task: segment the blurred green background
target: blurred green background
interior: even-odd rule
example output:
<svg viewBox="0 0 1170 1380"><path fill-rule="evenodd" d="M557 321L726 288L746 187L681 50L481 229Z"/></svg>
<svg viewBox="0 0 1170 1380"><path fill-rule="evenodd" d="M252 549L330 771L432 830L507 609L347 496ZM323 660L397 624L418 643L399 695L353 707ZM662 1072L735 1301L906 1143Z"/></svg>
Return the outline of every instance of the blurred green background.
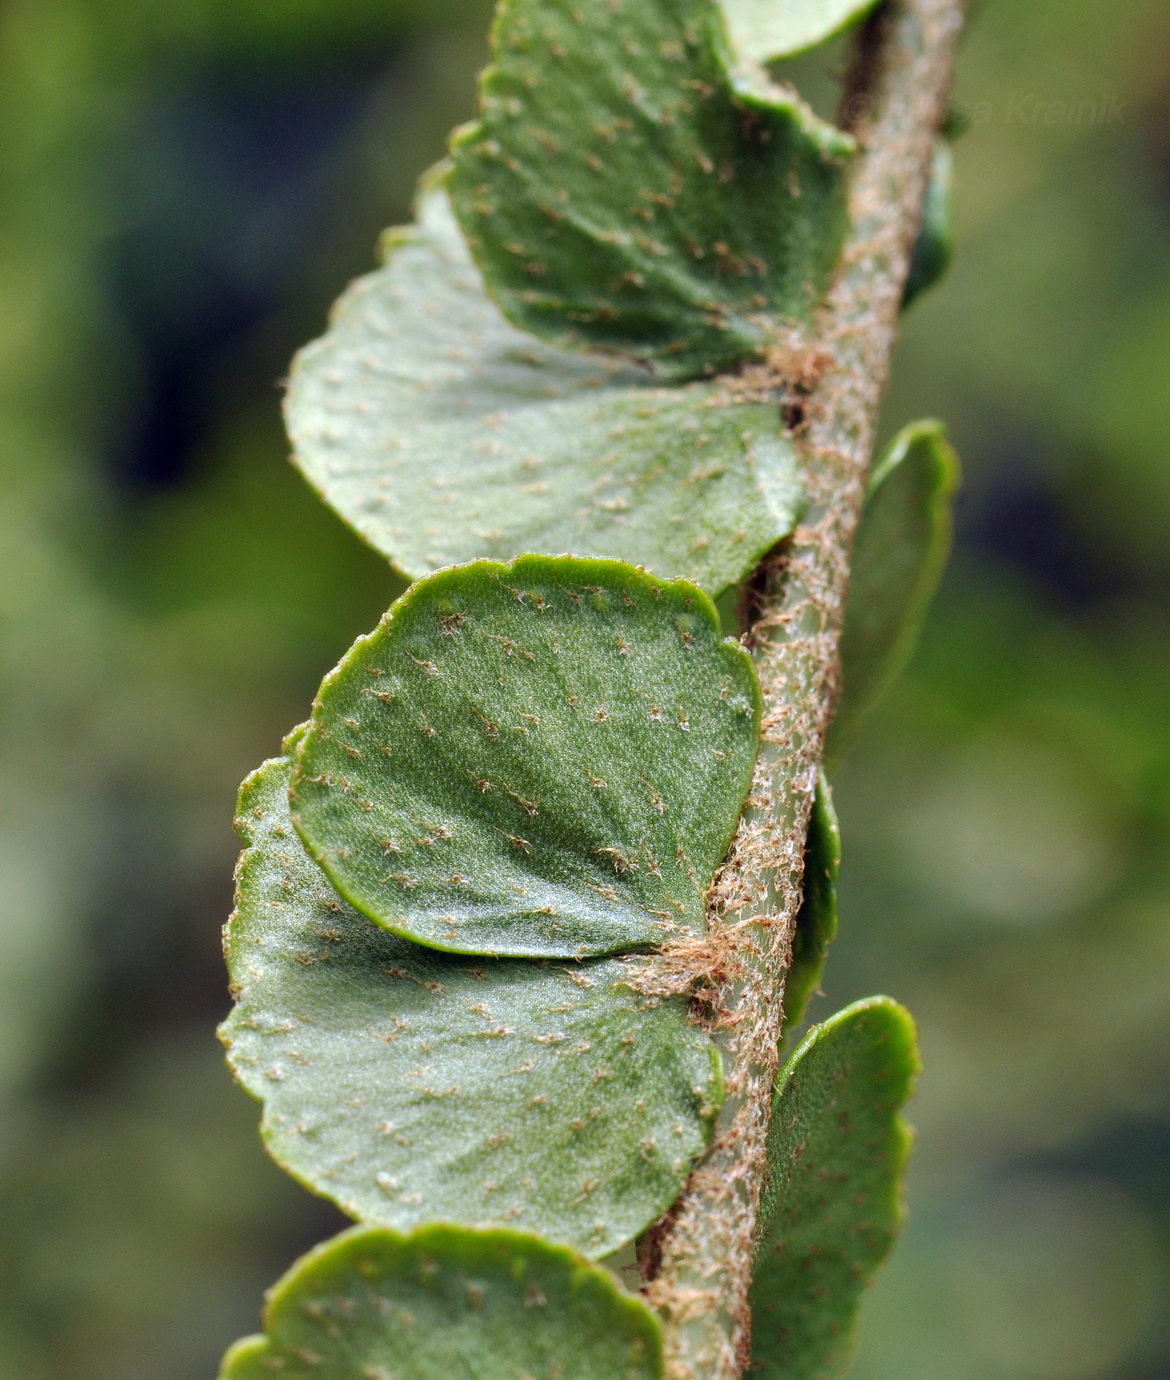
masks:
<svg viewBox="0 0 1170 1380"><path fill-rule="evenodd" d="M257 1110L228 1078L212 1030L227 1001L218 948L236 847L230 827L234 786L302 715L319 677L397 592L395 578L313 499L286 462L277 381L347 279L371 266L377 231L407 217L412 185L471 107L489 14L485 0L2 0L0 15L0 1272L0 1380L211 1380L224 1344L255 1327L262 1288L341 1219L266 1163L256 1136ZM885 429L928 413L948 419L966 466L957 554L911 671L873 719L837 784L845 835L843 928L816 1015L876 990L901 998L920 1017L927 1070L912 1114L919 1133L906 1238L868 1302L857 1380L1166 1380L1170 1375L1170 134L1170 10L1162 0L986 0L966 42L958 93L971 127L957 149L959 257L950 279L909 313Z"/></svg>

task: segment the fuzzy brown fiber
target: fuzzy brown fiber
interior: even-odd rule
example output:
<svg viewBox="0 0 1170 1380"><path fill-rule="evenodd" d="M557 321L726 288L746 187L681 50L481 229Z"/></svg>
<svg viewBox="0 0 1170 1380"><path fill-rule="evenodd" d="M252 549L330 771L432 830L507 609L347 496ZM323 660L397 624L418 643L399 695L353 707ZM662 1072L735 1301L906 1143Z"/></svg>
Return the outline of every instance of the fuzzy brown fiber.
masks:
<svg viewBox="0 0 1170 1380"><path fill-rule="evenodd" d="M824 737L837 693L838 650L853 538L858 520L934 143L947 111L956 43L964 20L965 0L892 0L860 32L844 97L843 114L861 146L851 181L849 235L838 275L811 338L790 343L733 385L776 400L784 423L805 450L810 494L809 515L793 537L757 571L752 584L753 618L750 636L765 693L764 741L747 810L712 895L709 938L666 950L633 979L648 991L695 993L725 1059L727 1095L712 1147L697 1166L681 1199L652 1232L642 1252L646 1294L666 1320L670 1380L738 1380L750 1360L750 1284L756 1216L765 1170L765 1148L783 1017L783 992L801 891L804 847Z"/></svg>

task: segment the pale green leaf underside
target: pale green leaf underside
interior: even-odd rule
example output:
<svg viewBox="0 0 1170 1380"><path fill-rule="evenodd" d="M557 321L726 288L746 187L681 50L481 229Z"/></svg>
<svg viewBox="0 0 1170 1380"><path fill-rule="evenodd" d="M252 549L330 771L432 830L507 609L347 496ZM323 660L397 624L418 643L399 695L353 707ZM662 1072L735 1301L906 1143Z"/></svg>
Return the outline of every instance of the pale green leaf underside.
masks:
<svg viewBox="0 0 1170 1380"><path fill-rule="evenodd" d="M837 883L841 856L840 831L828 781L823 771L819 775L806 846L802 905L798 915L793 939L792 958L785 982L784 1011L786 1034L794 1031L804 1018L809 1002L818 989L827 958L828 950L838 931Z"/></svg>
<svg viewBox="0 0 1170 1380"><path fill-rule="evenodd" d="M909 425L896 437L874 468L855 544L841 647L842 694L827 740L826 757L831 763L839 760L859 722L897 678L913 650L950 551L952 499L958 483L959 463L940 422L924 421Z"/></svg>
<svg viewBox="0 0 1170 1380"><path fill-rule="evenodd" d="M453 952L558 957L618 952L705 930L705 894L737 825L758 750L759 690L749 654L721 636L714 607L701 591L684 581L665 582L615 562L524 556L509 566L485 561L437 573L412 587L324 681L306 736L297 746L290 798L300 837L342 895L367 916L403 937Z"/></svg>
<svg viewBox="0 0 1170 1380"><path fill-rule="evenodd" d="M617 959L575 965L459 959L407 943L377 928L342 902L302 848L287 814L288 759L276 759L251 776L241 792L237 826L246 845L237 874L237 902L225 945L237 1005L221 1029L234 1073L265 1106L263 1137L272 1156L293 1175L361 1220L406 1229L430 1219L535 1230L598 1257L610 1253L654 1221L680 1193L692 1163L706 1146L711 1118L721 1099L719 1068L707 1036L690 1023L682 1000L649 1005L622 983L627 972Z"/></svg>
<svg viewBox="0 0 1170 1380"><path fill-rule="evenodd" d="M845 167L854 146L851 138L816 118L793 94L732 74L723 16L716 0L503 0L493 32L494 62L482 78L480 122L456 134L451 188L455 209L493 295L516 324L561 344L612 349L648 361L665 377L687 378L730 367L774 343L783 324L808 318L825 286L840 247L844 223Z"/></svg>
<svg viewBox="0 0 1170 1380"><path fill-rule="evenodd" d="M329 333L300 354L294 366L285 412L297 463L315 489L364 538L413 579L447 565L483 557L507 560L527 551L624 559L668 576L691 578L713 596L744 577L765 551L791 532L804 504L797 451L780 433L776 406L732 401L721 384L657 387L643 369L556 349L511 326L488 296L450 211L445 191L432 185L420 200L418 226L389 237L385 267L355 284L338 304Z"/></svg>
<svg viewBox="0 0 1170 1380"><path fill-rule="evenodd" d="M783 1070L776 1091L768 1143L768 1178L759 1218L756 1268L751 1291L753 1374L763 1380L828 1380L841 1374L850 1354L862 1290L890 1250L903 1218L900 1183L911 1139L899 1112L910 1095L919 1066L914 1023L903 1007L886 998L871 998L851 1006L811 1032Z"/></svg>
<svg viewBox="0 0 1170 1380"><path fill-rule="evenodd" d="M735 53L748 60L763 63L793 56L817 46L847 27L873 8L876 0L721 0Z"/></svg>
<svg viewBox="0 0 1170 1380"><path fill-rule="evenodd" d="M406 1380L658 1380L662 1373L661 1327L645 1304L622 1293L606 1272L545 1241L508 1231L478 1233L447 1226L430 1226L405 1237L382 1229L355 1229L314 1250L294 1266L271 1292L265 1312L266 1335L241 1342L224 1357L222 1380Z"/></svg>

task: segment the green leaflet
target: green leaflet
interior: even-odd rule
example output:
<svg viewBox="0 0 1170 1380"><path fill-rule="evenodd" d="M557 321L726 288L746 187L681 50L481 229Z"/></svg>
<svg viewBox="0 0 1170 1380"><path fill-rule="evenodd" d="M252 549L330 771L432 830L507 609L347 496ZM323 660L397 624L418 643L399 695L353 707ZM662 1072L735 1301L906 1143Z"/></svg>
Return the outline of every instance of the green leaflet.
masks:
<svg viewBox="0 0 1170 1380"><path fill-rule="evenodd" d="M683 574L714 596L746 576L766 550L791 532L805 502L797 452L780 432L775 405L733 401L723 384L658 387L643 368L556 349L511 326L485 292L441 186L433 178L420 198L418 226L388 236L385 267L354 285L339 303L329 333L297 356L285 411L297 463L313 487L359 534L413 579L440 567L482 557L510 559L526 551L625 559L669 577Z"/></svg>
<svg viewBox="0 0 1170 1380"><path fill-rule="evenodd" d="M902 1221L900 1183L910 1144L910 1133L898 1112L910 1095L919 1066L914 1024L906 1010L887 998L871 998L851 1006L811 1031L780 1075L768 1143L769 1178L760 1211L756 1270L751 1291L753 1361L750 1373L764 1380L829 1380L842 1372L851 1350L861 1292L891 1248Z"/></svg>
<svg viewBox="0 0 1170 1380"><path fill-rule="evenodd" d="M650 363L662 377L689 378L731 367L780 339L784 323L809 318L841 249L845 215L845 171L854 141L812 114L795 95L733 70L719 0L503 0L493 31L494 64L482 77L480 121L455 135L452 190L455 209L492 294L515 323L561 345L608 348Z"/></svg>
<svg viewBox="0 0 1170 1380"><path fill-rule="evenodd" d="M371 919L406 938L452 952L571 958L648 946L705 928L705 895L739 820L758 749L760 695L750 656L734 642L722 640L714 607L694 585L659 580L619 563L526 555L510 566L485 561L437 573L412 587L324 681L307 734L297 748L290 792L294 825L341 895Z"/></svg>
<svg viewBox="0 0 1170 1380"><path fill-rule="evenodd" d="M876 0L721 0L732 42L737 54L750 61L765 63L795 55L817 46L859 19L875 6Z"/></svg>
<svg viewBox="0 0 1170 1380"><path fill-rule="evenodd" d="M940 422L923 420L906 427L892 442L872 472L862 521L856 536L841 648L842 693L826 743L826 760L832 765L840 760L858 723L897 678L915 647L927 611L949 555L951 535L951 501L958 484L959 463Z"/></svg>
<svg viewBox="0 0 1170 1380"><path fill-rule="evenodd" d="M237 871L237 905L226 932L226 950L236 1007L220 1029L236 1077L265 1107L263 1135L272 1156L294 1176L359 1219L405 1230L429 1219L539 1231L597 1258L613 1251L654 1221L680 1193L693 1161L705 1148L722 1094L719 1065L707 1036L689 1022L683 1000L649 1004L624 985L625 967L616 959L573 965L457 958L407 943L374 926L341 902L301 846L287 813L287 758L261 767L242 787L236 825L246 846Z"/></svg>
<svg viewBox="0 0 1170 1380"><path fill-rule="evenodd" d="M828 781L823 771L819 775L806 847L803 902L797 918L791 962L785 985L785 1033L793 1032L802 1021L810 1000L817 990L824 970L828 950L838 931L837 882L841 856L840 831Z"/></svg>
<svg viewBox="0 0 1170 1380"><path fill-rule="evenodd" d="M949 268L954 253L953 188L954 164L950 144L941 138L936 145L923 208L923 221L915 247L903 300L903 310L942 278Z"/></svg>
<svg viewBox="0 0 1170 1380"><path fill-rule="evenodd" d="M624 1294L606 1272L541 1239L509 1231L475 1232L448 1226L430 1226L405 1237L384 1229L354 1229L317 1248L298 1262L270 1292L265 1312L266 1335L239 1342L225 1357L219 1380L406 1380L658 1380L662 1373L661 1326L644 1303Z"/></svg>

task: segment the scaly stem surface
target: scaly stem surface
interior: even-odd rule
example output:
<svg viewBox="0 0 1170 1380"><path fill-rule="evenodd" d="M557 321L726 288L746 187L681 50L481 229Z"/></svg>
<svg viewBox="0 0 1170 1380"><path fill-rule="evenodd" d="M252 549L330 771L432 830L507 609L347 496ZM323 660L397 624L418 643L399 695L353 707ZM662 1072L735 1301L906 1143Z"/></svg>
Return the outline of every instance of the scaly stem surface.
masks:
<svg viewBox="0 0 1170 1380"><path fill-rule="evenodd" d="M804 846L822 746L837 690L839 640L853 536L857 525L933 148L948 103L955 49L964 18L965 0L894 0L862 30L845 95L844 112L861 145L851 182L848 237L839 274L810 340L778 354L745 385L789 400L788 418L804 436L810 492L809 514L785 549L756 572L753 636L766 703L764 742L749 806L716 890L705 976L713 993L716 1033L728 1068L727 1097L714 1142L669 1217L656 1228L648 1256L649 1296L668 1320L668 1373L676 1380L739 1380L751 1355L749 1294L754 1230L765 1166L765 1147L781 1032L783 990L801 892Z"/></svg>

